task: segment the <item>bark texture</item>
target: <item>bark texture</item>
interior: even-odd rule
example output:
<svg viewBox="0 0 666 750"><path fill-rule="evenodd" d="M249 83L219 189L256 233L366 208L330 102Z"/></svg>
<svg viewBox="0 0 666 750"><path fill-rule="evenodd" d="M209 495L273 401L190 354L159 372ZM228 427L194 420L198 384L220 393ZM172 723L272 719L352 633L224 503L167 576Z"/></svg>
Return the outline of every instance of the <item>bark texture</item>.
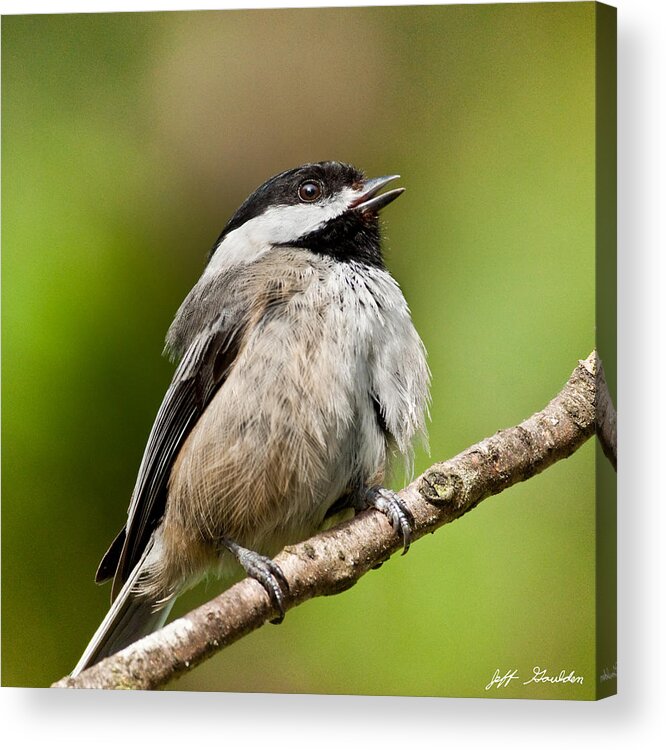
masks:
<svg viewBox="0 0 666 750"><path fill-rule="evenodd" d="M475 508L484 499L533 476L576 451L596 431L599 418L598 387L600 364L594 351L586 360L580 361L561 391L546 407L515 427L499 431L447 461L435 464L399 493L415 518L414 541ZM245 579L206 604L85 671L75 678L66 677L55 683L53 687L125 689L157 689L276 616L263 587L252 579ZM337 594L351 587L367 572L389 558L402 544L383 514L370 510L359 514L353 519L301 543L285 548L276 559L289 582L290 592L286 599L286 608L290 609L315 596ZM614 431L608 431L611 449L614 456Z"/></svg>
<svg viewBox="0 0 666 750"><path fill-rule="evenodd" d="M612 400L606 380L603 364L599 358L597 365L596 376L596 406L597 434L604 453L616 470L617 468L617 421L616 410Z"/></svg>

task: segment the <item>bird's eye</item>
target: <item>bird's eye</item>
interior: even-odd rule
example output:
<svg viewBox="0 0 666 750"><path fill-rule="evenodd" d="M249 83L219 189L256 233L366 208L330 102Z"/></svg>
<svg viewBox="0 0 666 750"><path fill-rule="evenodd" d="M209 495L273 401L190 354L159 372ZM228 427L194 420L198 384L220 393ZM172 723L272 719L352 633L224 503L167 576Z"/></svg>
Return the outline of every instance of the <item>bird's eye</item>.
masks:
<svg viewBox="0 0 666 750"><path fill-rule="evenodd" d="M314 202L322 195L322 187L317 181L305 181L299 186L298 193L299 199L304 202Z"/></svg>

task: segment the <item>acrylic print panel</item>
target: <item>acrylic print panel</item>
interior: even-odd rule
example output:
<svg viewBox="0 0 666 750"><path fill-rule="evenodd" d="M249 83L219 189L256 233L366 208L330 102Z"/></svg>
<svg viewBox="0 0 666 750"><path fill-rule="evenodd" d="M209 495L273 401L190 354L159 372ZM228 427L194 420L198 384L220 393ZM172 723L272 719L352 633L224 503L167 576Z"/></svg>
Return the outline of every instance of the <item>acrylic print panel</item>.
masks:
<svg viewBox="0 0 666 750"><path fill-rule="evenodd" d="M355 164L369 175L400 174L406 193L382 214L386 264L402 288L433 371L429 453L417 451L414 476L541 409L558 393L578 363L599 344L612 394L615 388L613 303L614 183L614 10L586 3L17 16L3 18L3 444L3 685L45 687L70 672L108 608L108 588L92 584L99 558L123 523L145 442L174 368L160 356L163 338L179 304L200 275L208 249L239 204L270 175L306 162L334 158ZM339 596L316 598L290 610L279 627L265 625L169 685L170 689L591 700L615 692L614 559L614 473L594 438L543 472L511 487L386 562ZM221 586L212 578L177 601L175 617L216 596ZM391 481L395 490L406 484L399 468Z"/></svg>

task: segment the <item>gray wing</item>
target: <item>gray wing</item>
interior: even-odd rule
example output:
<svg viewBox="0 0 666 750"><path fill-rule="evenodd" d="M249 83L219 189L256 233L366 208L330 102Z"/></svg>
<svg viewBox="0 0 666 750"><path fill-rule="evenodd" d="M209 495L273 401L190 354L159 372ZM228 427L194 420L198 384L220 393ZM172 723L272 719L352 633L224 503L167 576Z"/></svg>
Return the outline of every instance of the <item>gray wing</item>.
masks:
<svg viewBox="0 0 666 750"><path fill-rule="evenodd" d="M392 436L400 453L405 456L409 474L413 442L419 436L427 447L426 417L428 412L430 375L424 346L413 324L405 301L396 283L392 282L394 286L387 295L383 307L384 325L374 338L370 363L371 395L381 428Z"/></svg>
<svg viewBox="0 0 666 750"><path fill-rule="evenodd" d="M186 351L176 371L158 412L147 443L129 508L126 526L115 539L99 566L96 579L99 583L113 576L112 599L114 599L138 562L165 510L170 470L182 444L216 391L224 381L237 356L241 335L238 329L232 331L209 328L194 339Z"/></svg>

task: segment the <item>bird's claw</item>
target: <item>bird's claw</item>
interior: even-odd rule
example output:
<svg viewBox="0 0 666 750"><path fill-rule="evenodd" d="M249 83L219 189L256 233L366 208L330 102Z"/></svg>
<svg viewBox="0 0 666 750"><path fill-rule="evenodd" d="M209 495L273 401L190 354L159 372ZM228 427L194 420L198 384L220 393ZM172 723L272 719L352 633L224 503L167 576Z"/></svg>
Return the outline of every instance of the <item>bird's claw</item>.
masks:
<svg viewBox="0 0 666 750"><path fill-rule="evenodd" d="M367 490L365 495L366 507L374 508L386 516L394 530L402 536L403 546L403 556L407 552L410 546L414 523L414 519L412 514L398 494L391 490L379 487L372 487Z"/></svg>
<svg viewBox="0 0 666 750"><path fill-rule="evenodd" d="M232 552L248 576L260 583L265 590L273 606L279 613L278 617L269 621L274 624L278 624L283 621L285 614L285 593L289 593L289 586L288 582L279 566L270 558L256 552L233 543L225 543L226 547Z"/></svg>

